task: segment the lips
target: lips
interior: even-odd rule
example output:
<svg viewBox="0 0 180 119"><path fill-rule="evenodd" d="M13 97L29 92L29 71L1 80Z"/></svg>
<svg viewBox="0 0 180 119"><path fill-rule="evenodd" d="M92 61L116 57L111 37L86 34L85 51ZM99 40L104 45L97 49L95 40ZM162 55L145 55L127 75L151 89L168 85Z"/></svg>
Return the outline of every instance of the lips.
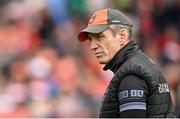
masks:
<svg viewBox="0 0 180 119"><path fill-rule="evenodd" d="M97 52L96 51L95 56L98 57L102 56L102 52Z"/></svg>

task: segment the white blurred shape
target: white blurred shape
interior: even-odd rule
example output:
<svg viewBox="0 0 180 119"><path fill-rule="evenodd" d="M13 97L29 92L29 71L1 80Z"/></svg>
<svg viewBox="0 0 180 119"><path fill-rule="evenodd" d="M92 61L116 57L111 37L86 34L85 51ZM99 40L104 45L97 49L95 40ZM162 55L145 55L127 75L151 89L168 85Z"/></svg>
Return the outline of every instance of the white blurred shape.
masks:
<svg viewBox="0 0 180 119"><path fill-rule="evenodd" d="M33 75L34 77L41 78L45 78L46 79L49 75L51 71L52 65L49 60L46 59L42 57L36 57L31 60L30 61L28 65L30 70L32 76Z"/></svg>

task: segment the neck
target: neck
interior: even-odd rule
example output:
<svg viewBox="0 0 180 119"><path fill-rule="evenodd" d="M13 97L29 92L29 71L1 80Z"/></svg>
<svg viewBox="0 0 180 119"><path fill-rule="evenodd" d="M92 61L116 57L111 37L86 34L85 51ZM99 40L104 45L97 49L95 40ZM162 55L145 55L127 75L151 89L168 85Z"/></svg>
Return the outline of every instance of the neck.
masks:
<svg viewBox="0 0 180 119"><path fill-rule="evenodd" d="M103 69L103 70L107 70L109 69L115 73L119 67L123 64L124 60L125 62L126 60L135 49L138 49L138 47L134 41L129 41L131 42L127 42L124 46L125 47L123 47L118 51L110 62L106 64L104 68Z"/></svg>

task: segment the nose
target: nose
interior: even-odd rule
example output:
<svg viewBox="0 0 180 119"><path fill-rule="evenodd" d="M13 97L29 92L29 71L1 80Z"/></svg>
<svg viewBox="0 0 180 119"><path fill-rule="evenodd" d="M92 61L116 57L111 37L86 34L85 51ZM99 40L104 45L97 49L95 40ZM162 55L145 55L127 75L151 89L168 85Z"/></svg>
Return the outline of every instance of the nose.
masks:
<svg viewBox="0 0 180 119"><path fill-rule="evenodd" d="M93 50L98 48L98 44L96 40L91 40L90 49Z"/></svg>

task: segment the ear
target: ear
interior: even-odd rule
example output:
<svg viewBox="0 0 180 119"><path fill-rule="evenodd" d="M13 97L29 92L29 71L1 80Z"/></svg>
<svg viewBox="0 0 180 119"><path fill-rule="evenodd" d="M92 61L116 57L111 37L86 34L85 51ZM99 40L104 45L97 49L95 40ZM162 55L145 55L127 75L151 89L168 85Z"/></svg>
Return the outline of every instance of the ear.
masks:
<svg viewBox="0 0 180 119"><path fill-rule="evenodd" d="M122 46L126 44L128 40L128 31L125 29L121 29L121 31L120 29L118 33L120 37L120 45Z"/></svg>

